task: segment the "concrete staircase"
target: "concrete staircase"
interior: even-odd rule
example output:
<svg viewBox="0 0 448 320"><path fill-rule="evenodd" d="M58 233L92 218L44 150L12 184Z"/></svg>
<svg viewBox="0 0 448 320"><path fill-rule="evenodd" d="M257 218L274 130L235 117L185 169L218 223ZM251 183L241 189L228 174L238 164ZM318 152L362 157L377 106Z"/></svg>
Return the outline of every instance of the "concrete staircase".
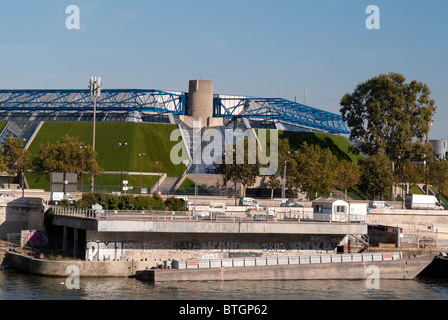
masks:
<svg viewBox="0 0 448 320"><path fill-rule="evenodd" d="M160 189L162 192L162 194L169 194L173 192L174 187L176 183L179 178L177 177L166 177L160 185Z"/></svg>

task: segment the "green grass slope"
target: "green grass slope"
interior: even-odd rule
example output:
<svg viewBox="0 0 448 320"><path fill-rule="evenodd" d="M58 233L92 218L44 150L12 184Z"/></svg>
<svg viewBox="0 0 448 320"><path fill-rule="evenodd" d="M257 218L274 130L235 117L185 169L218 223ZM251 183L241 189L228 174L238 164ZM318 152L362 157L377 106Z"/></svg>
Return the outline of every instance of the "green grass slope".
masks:
<svg viewBox="0 0 448 320"><path fill-rule="evenodd" d="M0 121L0 134L2 132L8 122L6 121Z"/></svg>
<svg viewBox="0 0 448 320"><path fill-rule="evenodd" d="M301 132L293 131L279 131L278 135L279 139L283 139L287 138L292 150L296 150L301 146L303 142L307 142L310 145L319 145L323 150L327 148L331 150L336 157L340 160L350 160L357 163L358 161L362 159L362 155L351 152L350 149L351 144L345 137L337 135L326 133ZM266 136L267 143L269 143L270 137L269 133L267 133Z"/></svg>
<svg viewBox="0 0 448 320"><path fill-rule="evenodd" d="M362 157L361 155L352 153L349 148L350 148L351 144L345 137L337 135L326 133L298 132L288 131L280 131L279 134L279 138L283 139L288 138L290 145L292 149L297 149L306 141L310 145L319 145L323 149L327 148L331 150L336 157L340 160L350 160L357 163Z"/></svg>
<svg viewBox="0 0 448 320"><path fill-rule="evenodd" d="M180 177L185 169L185 164L174 165L170 158L170 151L179 141L170 141L171 131L178 129L176 125L167 124L137 123L99 122L96 126L96 142L97 160L103 171L121 171L121 159L123 151L123 171L138 172L159 172L166 173L171 177ZM88 122L45 122L29 148L32 157L38 153L41 144L48 142L52 144L65 135L76 137L87 145L92 145L92 138L93 124ZM103 177L98 177L95 184L119 183L119 175L115 177L103 175ZM119 142L127 142L127 146L123 147L118 146ZM143 178L149 183L155 179ZM145 154L144 158L139 157L140 152ZM28 179L33 188L33 181ZM42 183L38 186L43 187Z"/></svg>

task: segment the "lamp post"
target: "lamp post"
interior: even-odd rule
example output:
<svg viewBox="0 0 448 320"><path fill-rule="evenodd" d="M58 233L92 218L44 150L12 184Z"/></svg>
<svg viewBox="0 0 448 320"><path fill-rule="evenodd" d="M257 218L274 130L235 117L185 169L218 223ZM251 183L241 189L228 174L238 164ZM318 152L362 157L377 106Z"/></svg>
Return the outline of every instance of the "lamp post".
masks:
<svg viewBox="0 0 448 320"><path fill-rule="evenodd" d="M140 193L142 193L142 160L144 155L145 157L145 153L140 153L139 156L141 160L141 174Z"/></svg>
<svg viewBox="0 0 448 320"><path fill-rule="evenodd" d="M123 182L122 178L123 170L123 155L124 147L127 146L127 142L121 142L117 144L121 147L121 166L120 183L120 194L123 190Z"/></svg>
<svg viewBox="0 0 448 320"><path fill-rule="evenodd" d="M25 181L26 162L26 154L25 143L26 139L22 139L24 145L23 146L23 164L22 181L22 197L24 197Z"/></svg>
<svg viewBox="0 0 448 320"><path fill-rule="evenodd" d="M287 160L285 160L284 163L284 170L283 177L282 194L282 198L285 199L286 199L286 172ZM292 154L290 153L292 152L288 151L288 155ZM295 154L297 154L297 151L294 151Z"/></svg>
<svg viewBox="0 0 448 320"><path fill-rule="evenodd" d="M401 160L401 156L398 156L398 159L401 166L401 195L402 209L404 209L404 180L404 168L403 164Z"/></svg>
<svg viewBox="0 0 448 320"><path fill-rule="evenodd" d="M81 160L81 193L83 193L83 179L84 163L84 151L87 147L84 145L85 146L80 146L81 151L82 149Z"/></svg>
<svg viewBox="0 0 448 320"><path fill-rule="evenodd" d="M160 186L160 174L159 161L156 161L157 169L158 173L157 188L157 193L159 192Z"/></svg>
<svg viewBox="0 0 448 320"><path fill-rule="evenodd" d="M428 195L428 184L427 180L426 165L426 154L424 154L424 173L425 183L426 195Z"/></svg>
<svg viewBox="0 0 448 320"><path fill-rule="evenodd" d="M94 103L93 118L93 141L92 143L93 151L95 151L95 147L96 123L96 110L97 98L100 97L101 93L101 85L102 87L101 77L95 77L91 76L89 84L90 94L93 98ZM92 173L91 180L91 192L95 191L94 190L94 177Z"/></svg>

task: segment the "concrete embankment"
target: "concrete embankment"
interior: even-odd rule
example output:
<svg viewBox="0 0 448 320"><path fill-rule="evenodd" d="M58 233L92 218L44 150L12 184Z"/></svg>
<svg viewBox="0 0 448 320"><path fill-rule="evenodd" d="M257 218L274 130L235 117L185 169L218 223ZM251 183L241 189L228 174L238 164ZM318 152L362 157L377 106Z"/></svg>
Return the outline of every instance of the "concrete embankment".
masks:
<svg viewBox="0 0 448 320"><path fill-rule="evenodd" d="M55 276L66 277L72 274L73 270L73 266L77 267L79 271L79 276L84 277L125 277L135 275L136 270L143 270L154 266L154 262L136 261L132 260L128 261L93 261L71 260L50 260L38 259L16 252L0 252L0 265L30 273L47 276Z"/></svg>

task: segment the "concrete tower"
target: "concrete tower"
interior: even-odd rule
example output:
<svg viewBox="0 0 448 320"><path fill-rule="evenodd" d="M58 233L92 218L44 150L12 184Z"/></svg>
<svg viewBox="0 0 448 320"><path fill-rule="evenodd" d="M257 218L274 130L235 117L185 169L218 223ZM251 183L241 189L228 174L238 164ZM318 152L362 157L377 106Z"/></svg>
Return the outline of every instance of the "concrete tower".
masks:
<svg viewBox="0 0 448 320"><path fill-rule="evenodd" d="M188 106L188 112L189 116L202 118L206 119L213 116L213 81L207 80L190 80L189 83Z"/></svg>

